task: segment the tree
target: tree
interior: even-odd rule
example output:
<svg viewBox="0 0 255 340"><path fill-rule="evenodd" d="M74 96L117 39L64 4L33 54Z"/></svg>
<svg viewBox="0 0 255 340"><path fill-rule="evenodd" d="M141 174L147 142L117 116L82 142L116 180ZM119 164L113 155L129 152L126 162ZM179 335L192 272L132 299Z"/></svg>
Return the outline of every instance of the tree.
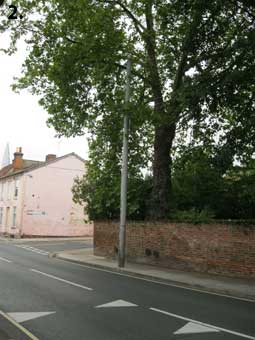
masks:
<svg viewBox="0 0 255 340"><path fill-rule="evenodd" d="M227 172L224 178L224 189L220 199L222 203L218 206L217 213L219 218L246 219L254 219L255 217L254 205L255 199L255 163L254 159L251 160L241 166L235 166Z"/></svg>
<svg viewBox="0 0 255 340"><path fill-rule="evenodd" d="M153 187L150 213L152 218L165 218L168 214L171 189L171 159L174 140L177 133L186 129L193 122L194 133L203 141L212 137L213 126L218 126L222 131L220 148L224 151L229 144L232 157L244 150L254 151L254 102L255 41L254 37L255 11L254 1L248 0L186 0L78 0L74 2L63 0L39 1L17 0L17 4L26 18L21 21L4 19L3 10L1 16L1 31L11 29L13 41L9 52L13 51L17 38L28 34L27 41L30 51L23 68L24 76L18 81L16 88L29 88L35 93L42 95L41 103L48 111L50 115L49 124L53 125L60 135L72 136L84 133L85 128L92 132L96 121L108 116L108 112L119 112L123 105L124 64L129 54L133 62L132 83L133 93L129 111L136 113L139 117L141 125L152 125L154 129L153 156ZM249 117L248 125L244 114ZM240 137L243 145L240 149Z"/></svg>
<svg viewBox="0 0 255 340"><path fill-rule="evenodd" d="M175 160L173 168L173 189L175 201L175 208L179 210L186 210L195 209L199 210L208 209L212 211L216 211L223 186L223 179L221 171L215 167L214 163L213 154L203 147L193 147L189 146L182 152L181 156Z"/></svg>
<svg viewBox="0 0 255 340"><path fill-rule="evenodd" d="M80 179L76 179L73 189L73 196L76 203L85 204L85 211L92 220L101 219L118 219L120 212L120 191L121 169L121 157L122 137L120 132L123 121L120 111L118 115L108 111L109 115L96 123L93 130L93 134L90 138L89 143L89 154L90 158L86 165L86 174ZM141 127L139 122L135 121L135 115L132 120L129 145L131 151L129 157L129 167L128 178L129 186L127 204L127 217L134 220L145 218L146 210L146 203L151 191L151 181L149 177L145 178L141 170L147 168L147 162L150 157L148 153L151 137L147 140L142 136L144 129L149 132L149 127L143 126ZM110 129L111 133L107 133Z"/></svg>

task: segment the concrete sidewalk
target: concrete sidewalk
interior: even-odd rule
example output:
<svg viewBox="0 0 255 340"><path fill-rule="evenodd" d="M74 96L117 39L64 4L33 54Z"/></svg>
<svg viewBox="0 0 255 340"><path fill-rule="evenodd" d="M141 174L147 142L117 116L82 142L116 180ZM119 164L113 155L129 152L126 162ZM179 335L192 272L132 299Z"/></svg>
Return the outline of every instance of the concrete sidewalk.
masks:
<svg viewBox="0 0 255 340"><path fill-rule="evenodd" d="M106 270L136 277L148 280L151 280L174 286L180 286L184 288L201 290L207 292L221 294L243 299L247 299L250 301L255 302L255 280L238 279L206 274L173 270L143 264L127 263L124 269L118 268L117 261L111 260L107 258L93 255L93 249L78 249L72 250L50 254L50 257L54 257L88 266L100 268Z"/></svg>

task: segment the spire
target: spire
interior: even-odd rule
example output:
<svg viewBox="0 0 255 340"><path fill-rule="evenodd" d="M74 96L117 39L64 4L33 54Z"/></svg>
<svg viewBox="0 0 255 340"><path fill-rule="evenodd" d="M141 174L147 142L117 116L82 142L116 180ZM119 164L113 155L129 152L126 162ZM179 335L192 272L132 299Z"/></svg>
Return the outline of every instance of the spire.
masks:
<svg viewBox="0 0 255 340"><path fill-rule="evenodd" d="M2 168L10 164L10 156L9 143L7 143L6 146L5 151L3 157L1 166Z"/></svg>

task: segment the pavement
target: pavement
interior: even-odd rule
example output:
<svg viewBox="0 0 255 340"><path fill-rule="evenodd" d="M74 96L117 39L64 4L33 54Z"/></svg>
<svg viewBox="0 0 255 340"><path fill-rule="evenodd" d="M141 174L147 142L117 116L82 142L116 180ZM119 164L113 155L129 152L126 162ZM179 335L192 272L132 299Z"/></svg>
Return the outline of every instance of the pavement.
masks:
<svg viewBox="0 0 255 340"><path fill-rule="evenodd" d="M142 264L132 263L126 263L125 268L118 268L117 261L104 257L93 255L93 248L88 249L79 249L67 250L60 252L49 254L49 257L54 257L65 260L84 265L98 268L103 270L115 272L119 274L133 276L141 279L159 282L173 286L179 286L188 289L202 291L244 299L250 300L255 302L255 280L224 277L216 275L212 275L201 273L179 271Z"/></svg>
<svg viewBox="0 0 255 340"><path fill-rule="evenodd" d="M93 237L45 237L27 238L15 238L0 236L0 240L8 242L11 241L15 243L38 242L50 242L54 241L58 242L63 241L71 241L69 242L76 241L89 241L93 240Z"/></svg>

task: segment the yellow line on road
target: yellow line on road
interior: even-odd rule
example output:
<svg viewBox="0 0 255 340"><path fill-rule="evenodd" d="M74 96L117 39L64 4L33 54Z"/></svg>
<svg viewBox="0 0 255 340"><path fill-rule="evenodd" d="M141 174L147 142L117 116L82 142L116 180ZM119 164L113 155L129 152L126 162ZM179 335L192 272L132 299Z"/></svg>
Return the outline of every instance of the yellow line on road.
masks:
<svg viewBox="0 0 255 340"><path fill-rule="evenodd" d="M30 339L35 340L39 340L39 338L38 338L25 328L5 313L4 312L0 310L0 315L1 315L10 322L17 328L29 337Z"/></svg>

